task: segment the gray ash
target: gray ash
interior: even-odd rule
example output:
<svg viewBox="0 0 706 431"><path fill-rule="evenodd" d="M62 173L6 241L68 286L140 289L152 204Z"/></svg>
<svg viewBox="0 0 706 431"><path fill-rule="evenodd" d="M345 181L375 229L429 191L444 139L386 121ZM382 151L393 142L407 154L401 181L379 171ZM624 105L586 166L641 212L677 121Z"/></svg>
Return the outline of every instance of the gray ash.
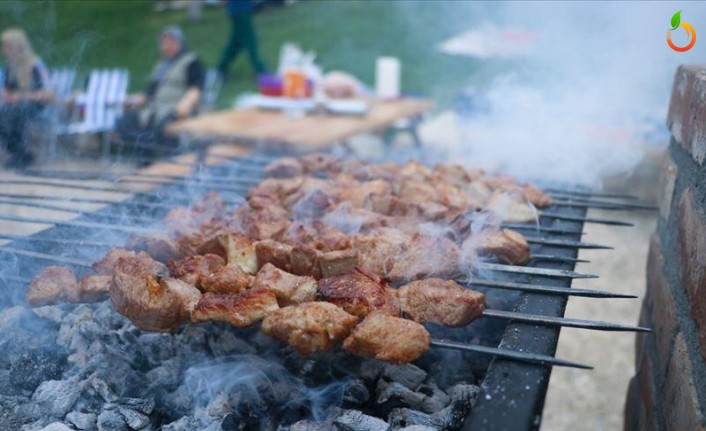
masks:
<svg viewBox="0 0 706 431"><path fill-rule="evenodd" d="M267 337L256 328L241 330L219 323L186 326L170 333L144 333L114 311L111 302L96 304L49 306L32 310L23 306L0 309L0 391L0 430L147 430L182 431L199 429L216 431L237 430L390 430L459 429L475 403L479 391L468 355L457 352L430 351L415 363L395 366L351 356L339 349L305 358Z"/></svg>

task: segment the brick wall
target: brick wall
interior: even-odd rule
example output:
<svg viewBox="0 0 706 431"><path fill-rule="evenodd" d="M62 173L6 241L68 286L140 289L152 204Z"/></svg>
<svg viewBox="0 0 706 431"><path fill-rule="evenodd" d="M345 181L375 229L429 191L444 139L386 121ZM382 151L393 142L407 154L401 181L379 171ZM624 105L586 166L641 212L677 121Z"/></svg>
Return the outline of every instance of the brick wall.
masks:
<svg viewBox="0 0 706 431"><path fill-rule="evenodd" d="M662 168L659 193L660 215L655 233L651 239L647 265L647 291L641 311L640 324L654 329L653 334L639 334L636 341L636 374L631 381L626 401L625 430L706 430L706 312L706 66L680 66L675 76L668 116L668 125L672 135L668 158Z"/></svg>

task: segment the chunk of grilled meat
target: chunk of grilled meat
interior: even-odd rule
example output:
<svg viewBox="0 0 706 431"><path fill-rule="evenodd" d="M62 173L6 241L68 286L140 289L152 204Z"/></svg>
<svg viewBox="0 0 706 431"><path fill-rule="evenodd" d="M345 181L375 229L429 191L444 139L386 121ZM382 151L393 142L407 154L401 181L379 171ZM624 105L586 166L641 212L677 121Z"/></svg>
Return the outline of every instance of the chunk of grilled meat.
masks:
<svg viewBox="0 0 706 431"><path fill-rule="evenodd" d="M305 244L318 250L325 251L345 250L349 248L351 243L349 236L330 226L319 220L313 220L305 222L293 222L279 239L282 242L293 245L300 244Z"/></svg>
<svg viewBox="0 0 706 431"><path fill-rule="evenodd" d="M325 172L332 168L338 161L337 157L324 153L312 153L303 156L299 159L306 173L308 174Z"/></svg>
<svg viewBox="0 0 706 431"><path fill-rule="evenodd" d="M263 209L257 209L246 206L242 206L234 212L230 222L237 231L242 232L248 237L257 240L265 240L278 237L283 234L291 223L287 218L286 212L280 207L271 206Z"/></svg>
<svg viewBox="0 0 706 431"><path fill-rule="evenodd" d="M429 277L452 278L458 274L458 268L460 253L459 247L452 241L444 237L433 238L425 235L417 235L410 243L405 246L404 250L400 255L390 258L386 273L387 278L393 282L408 281Z"/></svg>
<svg viewBox="0 0 706 431"><path fill-rule="evenodd" d="M95 302L99 302L107 299L112 281L112 275L84 275L78 284L78 288L75 294L68 297L69 302L79 302L84 303Z"/></svg>
<svg viewBox="0 0 706 431"><path fill-rule="evenodd" d="M220 256L214 254L200 255L187 257L176 261L172 261L166 262L172 276L181 280L198 288L202 286L202 280L210 275L215 273L225 266L225 261Z"/></svg>
<svg viewBox="0 0 706 431"><path fill-rule="evenodd" d="M372 358L396 364L411 362L418 358L430 348L431 336L421 324L409 320L378 313L374 313L365 318L344 341L343 347L348 353L365 358Z"/></svg>
<svg viewBox="0 0 706 431"><path fill-rule="evenodd" d="M200 278L200 290L204 292L219 293L237 294L247 290L252 281L253 277L242 270L240 266L234 265L226 265L211 273Z"/></svg>
<svg viewBox="0 0 706 431"><path fill-rule="evenodd" d="M212 238L198 247L198 254L215 254L222 257L229 266L237 266L241 268L243 272L250 274L255 274L258 269L256 252L255 251L255 241L245 235L229 233Z"/></svg>
<svg viewBox="0 0 706 431"><path fill-rule="evenodd" d="M253 289L267 289L273 291L277 297L278 303L282 306L314 301L317 295L317 284L315 278L308 276L298 276L287 272L275 267L270 263L266 263L257 274L253 283Z"/></svg>
<svg viewBox="0 0 706 431"><path fill-rule="evenodd" d="M500 262L515 265L521 265L527 263L531 257L529 244L524 236L512 230L506 229L498 231L489 231L481 233L482 238L478 247L477 252L481 255L485 254L497 257ZM473 240L472 238L465 241Z"/></svg>
<svg viewBox="0 0 706 431"><path fill-rule="evenodd" d="M110 297L116 310L129 319L140 329L150 331L168 331L189 320L191 312L201 297L201 293L194 287L180 280L172 278L165 278L159 281L144 262L136 257L120 257L115 264L110 291Z"/></svg>
<svg viewBox="0 0 706 431"><path fill-rule="evenodd" d="M301 355L307 355L332 349L339 342L349 335L350 331L358 323L358 317L349 314L342 309L332 304L324 302L308 302L279 309L268 315L262 323L262 332L278 340L286 343Z"/></svg>
<svg viewBox="0 0 706 431"><path fill-rule="evenodd" d="M353 248L356 252L358 257L358 266L369 272L382 276L385 275L387 267L392 265L396 257L401 255L404 249L405 240L409 237L396 230L387 228L374 230L371 234L360 234L353 237Z"/></svg>
<svg viewBox="0 0 706 431"><path fill-rule="evenodd" d="M118 259L122 257L136 257L149 267L149 272L156 274L161 274L165 272L164 266L155 260L148 254L142 251L136 253L136 252L119 247L115 247L110 249L102 259L94 263L92 267L98 275L112 275L114 266Z"/></svg>
<svg viewBox="0 0 706 431"><path fill-rule="evenodd" d="M248 327L262 320L268 315L279 308L276 297L274 292L266 289L251 289L237 295L229 294L205 293L191 313L191 319L194 323L209 321L219 321L228 322L239 328Z"/></svg>
<svg viewBox="0 0 706 431"><path fill-rule="evenodd" d="M31 306L36 307L58 303L66 299L67 292L74 291L78 288L78 283L74 272L69 268L58 266L48 266L39 274L33 279L26 293L26 300Z"/></svg>
<svg viewBox="0 0 706 431"><path fill-rule="evenodd" d="M400 309L395 293L389 286L383 284L380 279L357 270L350 273L321 279L318 284L319 294L325 301L330 302L342 308L347 312L360 317L364 317L374 312L395 316L399 315Z"/></svg>
<svg viewBox="0 0 706 431"><path fill-rule="evenodd" d="M155 234L135 235L131 235L124 245L125 249L137 251L143 251L147 253L155 259L161 262L164 262L182 257L177 243L168 236L164 234L154 233Z"/></svg>
<svg viewBox="0 0 706 431"><path fill-rule="evenodd" d="M304 275L311 276L317 279L323 277L349 272L354 268L357 262L357 257L355 252L351 250L346 250L323 252L304 244L290 245L271 240L257 242L255 249L259 266L263 266L267 263L271 263L276 267L296 275Z"/></svg>
<svg viewBox="0 0 706 431"><path fill-rule="evenodd" d="M296 159L291 157L283 157L276 160L265 167L264 172L266 176L276 178L288 178L300 176L304 173L304 168L300 162Z"/></svg>
<svg viewBox="0 0 706 431"><path fill-rule="evenodd" d="M453 281L434 278L430 278L409 283L399 288L397 293L402 313L418 323L432 322L451 327L458 327L466 325L482 314L485 307L485 298L482 293L465 288Z"/></svg>
<svg viewBox="0 0 706 431"><path fill-rule="evenodd" d="M537 219L537 212L533 205L520 193L516 189L513 193L502 189L494 192L486 204L487 209L497 215L501 220L509 222L531 222Z"/></svg>

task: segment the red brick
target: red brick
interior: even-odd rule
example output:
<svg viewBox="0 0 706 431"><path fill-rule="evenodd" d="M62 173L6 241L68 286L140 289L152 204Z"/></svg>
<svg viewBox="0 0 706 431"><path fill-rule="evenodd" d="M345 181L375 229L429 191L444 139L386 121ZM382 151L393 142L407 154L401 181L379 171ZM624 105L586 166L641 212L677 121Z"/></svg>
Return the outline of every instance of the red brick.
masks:
<svg viewBox="0 0 706 431"><path fill-rule="evenodd" d="M647 289L652 299L651 303L651 318L654 332L650 335L644 335L654 337L658 358L658 364L656 364L656 373L658 381L662 381L670 354L674 337L678 329L677 313L674 299L670 287L663 274L664 259L658 237L654 233L651 238L647 264Z"/></svg>
<svg viewBox="0 0 706 431"><path fill-rule="evenodd" d="M667 220L669 217L674 192L675 182L678 171L677 165L674 162L671 157L666 157L663 162L660 177L660 185L658 191L658 202L660 210L660 214L663 219Z"/></svg>
<svg viewBox="0 0 706 431"><path fill-rule="evenodd" d="M691 316L697 324L702 355L706 359L706 303L704 299L706 295L706 226L704 213L695 208L691 189L686 189L683 194L679 206L678 245L677 245L680 262L682 280L689 300L690 307L689 311Z"/></svg>
<svg viewBox="0 0 706 431"><path fill-rule="evenodd" d="M657 405L656 401L655 384L653 372L653 365L648 354L643 354L638 365L636 377L638 384L637 398L638 410L635 418L638 423L636 429L640 430L651 431L657 429L656 416L664 414L660 406Z"/></svg>
<svg viewBox="0 0 706 431"><path fill-rule="evenodd" d="M706 66L682 65L677 70L673 85L668 116L668 125L674 137L682 146L701 166L706 158L706 135L703 131L703 125L706 119Z"/></svg>
<svg viewBox="0 0 706 431"><path fill-rule="evenodd" d="M706 430L704 418L699 405L692 375L692 367L687 346L681 331L676 336L664 391L665 419L667 430L684 431L682 430L699 431Z"/></svg>

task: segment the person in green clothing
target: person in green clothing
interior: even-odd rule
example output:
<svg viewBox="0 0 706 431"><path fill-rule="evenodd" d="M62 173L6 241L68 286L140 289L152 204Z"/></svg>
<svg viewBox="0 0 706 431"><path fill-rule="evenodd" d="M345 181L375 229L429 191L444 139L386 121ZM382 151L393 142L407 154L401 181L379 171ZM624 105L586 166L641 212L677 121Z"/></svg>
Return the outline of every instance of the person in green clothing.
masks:
<svg viewBox="0 0 706 431"><path fill-rule="evenodd" d="M252 67L256 74L260 74L265 72L265 68L263 63L259 56L257 43L257 39L252 18L253 5L251 0L227 0L226 6L231 22L231 32L228 44L223 50L218 70L222 77L227 77L229 66L233 59L244 49L246 50Z"/></svg>

